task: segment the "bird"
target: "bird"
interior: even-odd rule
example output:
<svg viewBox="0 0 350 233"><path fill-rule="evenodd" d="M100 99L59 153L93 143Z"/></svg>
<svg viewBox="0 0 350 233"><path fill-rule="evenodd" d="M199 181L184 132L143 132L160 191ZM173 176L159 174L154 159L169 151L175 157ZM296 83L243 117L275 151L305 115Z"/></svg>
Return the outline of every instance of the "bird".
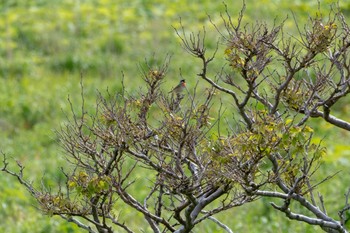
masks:
<svg viewBox="0 0 350 233"><path fill-rule="evenodd" d="M169 92L170 93L175 92L173 93L180 94L186 87L186 83L184 79L182 79L178 85Z"/></svg>

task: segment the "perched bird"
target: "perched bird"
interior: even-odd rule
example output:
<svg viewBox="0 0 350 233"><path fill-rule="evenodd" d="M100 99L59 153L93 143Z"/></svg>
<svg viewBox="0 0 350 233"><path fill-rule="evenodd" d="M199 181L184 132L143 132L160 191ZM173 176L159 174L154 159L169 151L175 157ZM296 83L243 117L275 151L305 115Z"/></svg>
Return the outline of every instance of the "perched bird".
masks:
<svg viewBox="0 0 350 233"><path fill-rule="evenodd" d="M175 92L173 93L180 94L186 87L186 83L184 79L182 80L181 80L179 84L168 93L170 93Z"/></svg>

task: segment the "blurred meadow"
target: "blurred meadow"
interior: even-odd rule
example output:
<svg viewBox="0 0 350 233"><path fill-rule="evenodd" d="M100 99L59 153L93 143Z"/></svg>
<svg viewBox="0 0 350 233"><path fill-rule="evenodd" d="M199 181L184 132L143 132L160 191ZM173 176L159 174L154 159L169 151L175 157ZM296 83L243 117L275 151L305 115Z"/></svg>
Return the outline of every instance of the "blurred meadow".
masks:
<svg viewBox="0 0 350 233"><path fill-rule="evenodd" d="M64 178L59 167L69 167L54 133L66 119L70 111L68 96L76 109L80 109L81 99L80 79L83 75L86 106L93 110L97 91L115 93L121 90L122 72L128 93L137 93L142 86L141 69L146 59L150 65L162 64L167 55L171 55L171 62L163 88L168 91L180 81L180 72L187 82L190 92L197 82L200 63L182 49L180 41L172 27L179 28L180 17L187 32L197 32L205 27L207 32L206 45L209 53L215 50L219 35L209 20L208 15L215 24L222 28L220 13L224 13L225 8L221 1L201 0L192 1L188 0L77 0L1 0L0 8L0 150L12 158L10 162L14 165L16 159L25 165L25 178L32 180L40 186L40 182L53 186L57 180L62 182ZM68 223L57 217L43 216L35 207L34 201L21 185L12 177L0 173L0 219L0 232L15 233L52 232L63 233L84 232L73 224ZM319 179L341 170L339 175L319 187L319 191L324 195L326 206L330 206L329 213L335 217L343 201L339 201L350 185L350 145L347 140L350 134L317 119L313 122L317 136L316 140L323 140L323 144L328 147L327 154L319 173ZM277 213L269 204L268 198L221 214L217 217L235 232L321 232L320 229L287 220L281 213ZM266 21L271 24L276 20L281 23L288 14L284 29L292 34L296 32L292 11L296 16L298 22L301 26L306 22L308 15L314 15L318 5L317 1L301 0L290 1L286 0L260 1L246 0L245 22ZM223 44L219 44L219 49L210 73L214 75L225 64ZM336 108L336 115L350 122L350 103L343 100ZM125 219L132 218L134 224L141 227L146 225L141 215L134 216L132 210L119 210ZM218 226L210 222L204 222L193 232L224 232ZM243 2L230 0L226 3L233 19L237 17ZM350 0L338 2L345 17L350 17ZM320 0L321 10L326 15L333 0ZM203 90L207 85L201 81L197 90ZM137 183L141 184L145 179L141 173Z"/></svg>

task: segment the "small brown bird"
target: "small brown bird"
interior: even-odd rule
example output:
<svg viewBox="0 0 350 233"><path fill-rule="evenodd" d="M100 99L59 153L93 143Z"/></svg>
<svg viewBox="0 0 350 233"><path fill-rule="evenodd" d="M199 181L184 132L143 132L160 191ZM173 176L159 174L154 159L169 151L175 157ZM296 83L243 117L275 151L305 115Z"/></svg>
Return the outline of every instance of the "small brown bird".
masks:
<svg viewBox="0 0 350 233"><path fill-rule="evenodd" d="M186 87L186 83L184 79L182 80L181 80L179 84L169 92L169 93L173 92L177 94L180 94Z"/></svg>

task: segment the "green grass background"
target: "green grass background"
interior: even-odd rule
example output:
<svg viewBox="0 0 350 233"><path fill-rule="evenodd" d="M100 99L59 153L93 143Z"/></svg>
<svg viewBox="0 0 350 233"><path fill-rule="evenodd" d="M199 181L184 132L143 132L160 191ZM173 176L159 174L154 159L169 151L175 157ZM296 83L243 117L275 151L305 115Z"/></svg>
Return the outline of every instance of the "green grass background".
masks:
<svg viewBox="0 0 350 233"><path fill-rule="evenodd" d="M179 41L172 27L179 27L180 16L187 32L200 30L205 26L208 34L206 45L209 52L213 51L219 36L209 21L208 14L216 24L221 25L220 12L224 12L224 6L220 1L202 0L191 1L187 0L166 1L162 0L82 0L78 1L64 0L1 0L0 6L0 149L9 156L12 165L16 159L26 166L25 177L39 184L43 176L45 184L52 185L64 178L58 168L70 166L66 162L53 132L66 120L64 112L69 112L68 95L78 109L81 102L80 95L80 73L83 73L87 107L93 108L97 89L104 91L108 88L113 93L121 89L121 71L125 73L125 81L128 91L132 93L138 91L141 79L139 63L143 63L145 58L152 64L162 61L168 54L172 54L171 65L163 88L169 89L178 82L180 68L190 87L195 85L198 79L196 75L200 69L200 63L182 49ZM43 216L36 208L34 201L25 190L13 177L0 173L0 219L0 232L16 233L57 232L84 232L71 224L65 222L58 217ZM337 212L343 205L343 196L350 184L349 164L350 146L348 142L349 134L322 121L313 120L317 139L322 139L329 150L317 178L320 179L337 171L342 171L337 177L319 187L319 191L323 193L330 216L337 217ZM319 228L300 223L288 221L282 214L275 211L269 204L269 199L263 199L216 216L236 232L322 232ZM301 25L305 23L308 15L314 15L317 8L317 1L288 0L262 1L246 0L247 7L245 21L265 20L271 24L276 17L280 22L294 11ZM346 120L350 121L350 106L347 99L336 105L336 114ZM142 217L125 208L122 213L127 218L132 218L139 233L146 224ZM193 232L223 232L219 227L209 221L205 221ZM220 46L216 62L211 68L212 75L224 64L223 52L224 47ZM235 19L242 5L241 1L226 1L232 16ZM346 16L350 17L350 1L340 1L340 7ZM294 22L290 16L285 25L285 29L292 33L296 30ZM321 1L321 11L326 13L332 1ZM206 84L200 84L200 88L205 88Z"/></svg>

